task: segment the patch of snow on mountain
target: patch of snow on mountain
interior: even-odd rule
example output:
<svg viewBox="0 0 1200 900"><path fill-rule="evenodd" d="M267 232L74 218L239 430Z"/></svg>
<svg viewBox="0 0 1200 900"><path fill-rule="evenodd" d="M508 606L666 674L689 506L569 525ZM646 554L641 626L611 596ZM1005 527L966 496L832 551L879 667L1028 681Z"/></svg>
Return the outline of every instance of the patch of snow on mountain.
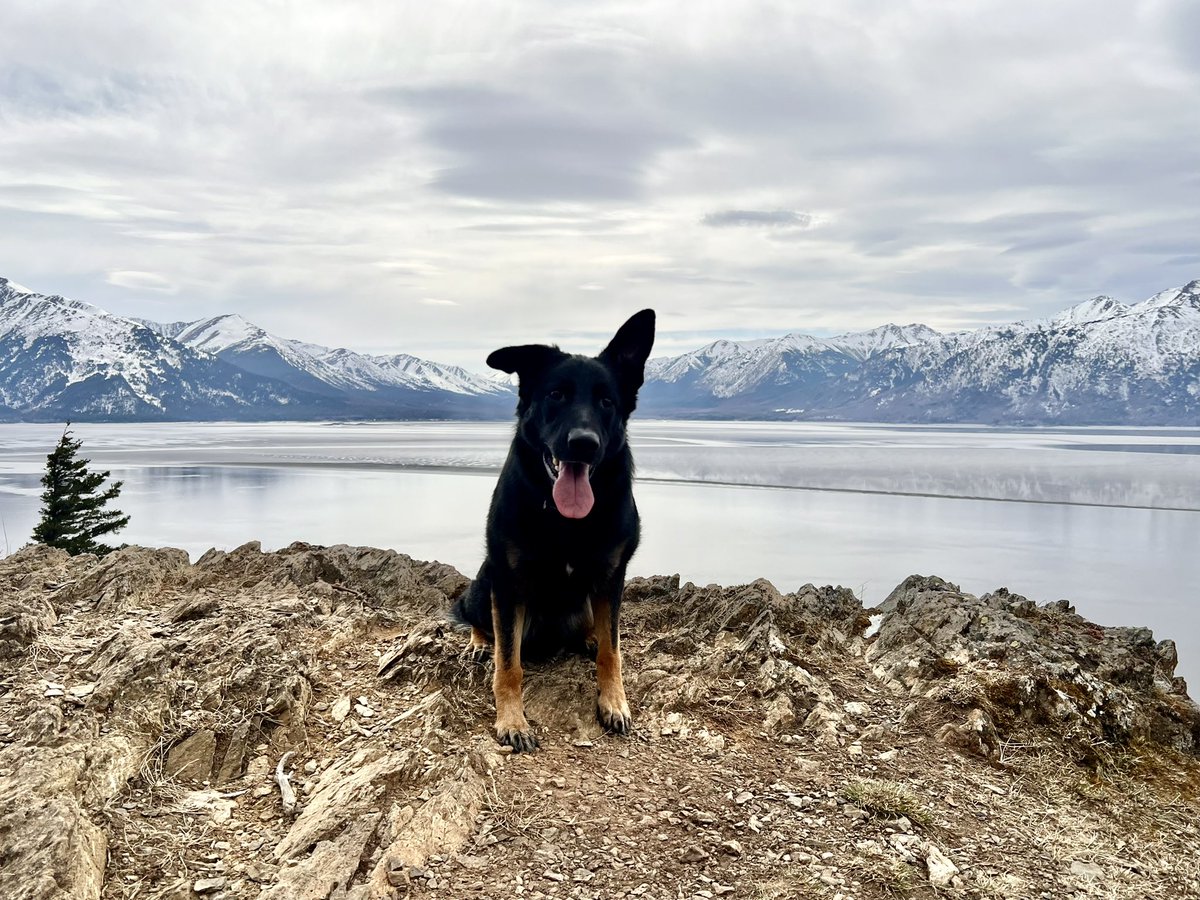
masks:
<svg viewBox="0 0 1200 900"><path fill-rule="evenodd" d="M109 379L121 378L139 399L154 405L161 405L153 389L167 370L176 370L182 365L178 346L164 340L136 321L107 313L87 303L56 296L16 291L7 280L0 287L0 338L15 340L27 350L42 338L58 338L65 342L70 362L62 364L56 371L69 385L97 376ZM22 398L4 397L4 403L18 406Z"/></svg>

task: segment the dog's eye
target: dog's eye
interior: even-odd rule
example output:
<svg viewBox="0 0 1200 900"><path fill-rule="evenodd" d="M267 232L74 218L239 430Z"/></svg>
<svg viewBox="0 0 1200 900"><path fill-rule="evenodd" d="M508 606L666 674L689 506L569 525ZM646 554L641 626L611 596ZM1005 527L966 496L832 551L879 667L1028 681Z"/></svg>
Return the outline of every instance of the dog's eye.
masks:
<svg viewBox="0 0 1200 900"><path fill-rule="evenodd" d="M556 389L549 392L549 399L556 402L560 402L564 399L564 395L562 391Z"/></svg>
<svg viewBox="0 0 1200 900"><path fill-rule="evenodd" d="M611 397L605 396L601 397L599 402L601 407L605 409L610 409L614 407L614 402Z"/></svg>

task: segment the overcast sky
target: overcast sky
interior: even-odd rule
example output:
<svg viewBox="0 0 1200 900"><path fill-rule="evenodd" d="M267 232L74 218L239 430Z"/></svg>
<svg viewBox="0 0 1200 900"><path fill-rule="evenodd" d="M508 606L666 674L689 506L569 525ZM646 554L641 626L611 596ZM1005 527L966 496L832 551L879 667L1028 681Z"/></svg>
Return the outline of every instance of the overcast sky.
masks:
<svg viewBox="0 0 1200 900"><path fill-rule="evenodd" d="M401 350L482 370L487 351L506 343L553 339L569 350L595 352L628 314L650 305L660 312L659 354L694 348L714 338L859 330L891 321L954 329L1046 315L1100 292L1131 302L1200 276L1200 2L814 0L620 3L512 0L503 3L205 2L4 0L0 21L0 273L33 289L83 299L122 314L172 321L236 311L280 335L371 351Z"/></svg>

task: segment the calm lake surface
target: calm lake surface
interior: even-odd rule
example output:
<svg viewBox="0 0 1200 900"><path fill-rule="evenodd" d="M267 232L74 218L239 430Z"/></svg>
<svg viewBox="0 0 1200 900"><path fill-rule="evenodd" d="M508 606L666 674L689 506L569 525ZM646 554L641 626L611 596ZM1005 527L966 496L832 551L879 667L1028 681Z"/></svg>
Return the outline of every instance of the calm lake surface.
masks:
<svg viewBox="0 0 1200 900"><path fill-rule="evenodd" d="M1200 688L1200 429L1114 428L1005 430L987 428L645 421L632 427L644 535L630 574L679 573L684 580L732 584L765 577L787 592L807 582L850 586L869 604L879 602L909 573L936 574L976 594L1004 586L1039 602L1066 598L1101 625L1146 625L1180 645L1180 673ZM512 425L464 423L263 424L74 425L88 457L126 483L118 505L133 518L118 540L147 545L182 547L195 558L210 547L229 549L252 539L271 550L297 540L390 547L417 558L443 560L472 575L482 559L483 523L495 477L512 434ZM27 542L38 515L41 471L62 426L0 425L0 551L13 551Z"/></svg>

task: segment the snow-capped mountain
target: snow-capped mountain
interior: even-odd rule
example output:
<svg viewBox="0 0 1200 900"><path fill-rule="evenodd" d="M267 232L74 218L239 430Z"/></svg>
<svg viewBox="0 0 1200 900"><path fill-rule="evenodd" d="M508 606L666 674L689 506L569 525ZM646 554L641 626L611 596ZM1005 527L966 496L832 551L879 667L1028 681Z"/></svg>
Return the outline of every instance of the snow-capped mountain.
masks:
<svg viewBox="0 0 1200 900"><path fill-rule="evenodd" d="M974 422L1004 424L1151 424L1200 425L1200 280L1129 306L1105 296L1085 301L1050 319L944 334L921 325L891 326L824 339L800 335L743 344L722 340L690 353L650 362L639 406L647 415L749 418L789 418L913 422Z"/></svg>
<svg viewBox="0 0 1200 900"><path fill-rule="evenodd" d="M367 416L404 418L475 417L502 418L512 413L512 392L504 385L461 369L402 355L375 357L279 338L237 316L163 324L113 315L84 302L39 294L0 278L0 417L35 419L122 419L297 418Z"/></svg>
<svg viewBox="0 0 1200 900"><path fill-rule="evenodd" d="M277 337L237 315L224 315L183 325L174 336L179 343L216 355L241 368L312 390L336 393L355 392L378 394L390 391L443 391L464 396L510 396L511 392L487 377L474 375L459 367L443 365L406 354L372 356L341 348L334 349L314 344Z"/></svg>
<svg viewBox="0 0 1200 900"><path fill-rule="evenodd" d="M900 422L970 422L1004 424L1123 424L1200 426L1200 280L1130 305L1103 296L1087 300L1051 318L944 334L919 324L893 325L826 338L797 334L750 341L719 340L687 354L649 361L639 404L642 415L674 417L823 419ZM193 322L155 323L114 316L86 303L32 292L0 277L0 419L413 418L509 418L513 408L513 388L504 376L482 376L403 354L375 356L278 337L234 314Z"/></svg>
<svg viewBox="0 0 1200 900"><path fill-rule="evenodd" d="M6 418L57 419L68 418L126 420L166 418L290 417L296 408L313 406L314 399L281 383L260 378L165 338L139 322L110 314L84 302L39 294L0 277L0 406Z"/></svg>

